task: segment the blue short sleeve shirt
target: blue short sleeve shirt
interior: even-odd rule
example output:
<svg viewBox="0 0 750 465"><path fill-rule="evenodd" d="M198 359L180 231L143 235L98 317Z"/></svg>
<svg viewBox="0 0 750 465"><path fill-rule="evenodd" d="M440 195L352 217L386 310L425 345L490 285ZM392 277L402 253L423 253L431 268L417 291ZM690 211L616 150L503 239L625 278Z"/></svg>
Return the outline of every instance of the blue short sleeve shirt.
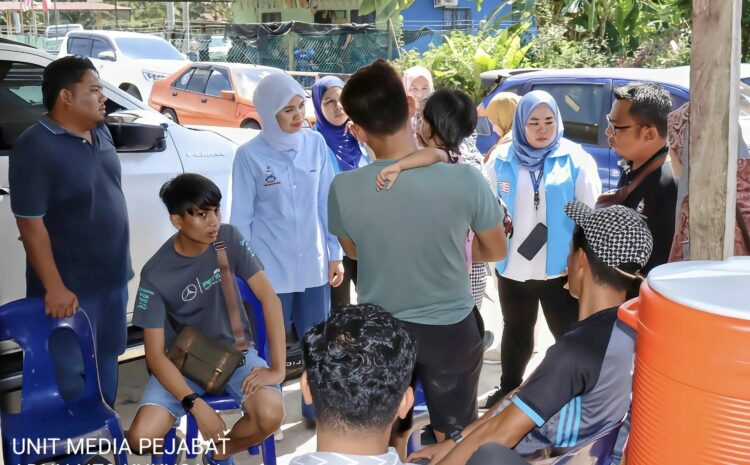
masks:
<svg viewBox="0 0 750 465"><path fill-rule="evenodd" d="M9 162L9 178L11 194L11 208L17 218L42 218L48 232L56 265L66 287L76 294L102 288L124 286L133 274L129 252L129 237L127 207L121 184L121 166L110 132L103 124L92 130L92 142L68 132L45 115L21 135L12 150ZM27 264L27 296L41 296L46 290L31 266Z"/></svg>

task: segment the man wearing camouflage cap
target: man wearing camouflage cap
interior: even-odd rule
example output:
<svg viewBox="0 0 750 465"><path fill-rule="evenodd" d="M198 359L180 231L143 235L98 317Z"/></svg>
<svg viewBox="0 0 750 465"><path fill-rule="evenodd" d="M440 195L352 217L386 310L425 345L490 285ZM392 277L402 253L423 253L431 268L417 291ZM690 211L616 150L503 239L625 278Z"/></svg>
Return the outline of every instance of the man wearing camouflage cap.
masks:
<svg viewBox="0 0 750 465"><path fill-rule="evenodd" d="M621 422L630 409L635 338L635 332L617 319L617 312L639 271L647 263L653 247L653 239L643 218L632 209L619 205L594 210L580 202L570 202L565 207L566 213L576 224L568 260L569 292L579 300L579 322L548 350L541 364L518 390L510 394L482 417L464 429L462 436L415 453L408 461L422 457L432 458L431 464L448 465L464 464L481 445L494 443L513 448L519 454L540 457L554 447L574 447L585 443ZM621 439L614 454L620 457ZM622 428L621 438L627 434L626 428Z"/></svg>

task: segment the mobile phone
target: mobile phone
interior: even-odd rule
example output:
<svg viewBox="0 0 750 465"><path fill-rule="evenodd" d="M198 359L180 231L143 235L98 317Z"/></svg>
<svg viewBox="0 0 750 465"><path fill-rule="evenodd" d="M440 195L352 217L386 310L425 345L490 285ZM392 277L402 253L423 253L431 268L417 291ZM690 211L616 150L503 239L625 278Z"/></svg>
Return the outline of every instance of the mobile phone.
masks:
<svg viewBox="0 0 750 465"><path fill-rule="evenodd" d="M546 243L548 231L547 227L542 223L538 223L533 229L528 236L520 245L517 250L519 254L528 260L531 261Z"/></svg>

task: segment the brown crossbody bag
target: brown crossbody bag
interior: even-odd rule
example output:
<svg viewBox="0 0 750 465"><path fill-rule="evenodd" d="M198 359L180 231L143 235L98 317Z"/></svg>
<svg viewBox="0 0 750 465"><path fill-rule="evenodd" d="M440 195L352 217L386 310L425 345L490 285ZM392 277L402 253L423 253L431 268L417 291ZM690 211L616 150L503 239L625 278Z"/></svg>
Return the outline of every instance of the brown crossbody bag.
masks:
<svg viewBox="0 0 750 465"><path fill-rule="evenodd" d="M166 351L166 355L185 377L193 381L207 392L213 394L222 394L228 381L237 368L245 362L243 352L250 347L245 337L239 308L243 308L235 280L229 264L226 248L226 244L222 240L213 244L217 257L220 272L222 292L225 299L234 339L234 346L225 346L208 338L195 326L187 325L182 325L173 343Z"/></svg>
<svg viewBox="0 0 750 465"><path fill-rule="evenodd" d="M650 161L634 179L628 184L618 189L614 189L601 194L598 198L596 204L596 208L602 208L617 205L623 205L632 192L652 173L662 166L666 159L667 153L664 154Z"/></svg>

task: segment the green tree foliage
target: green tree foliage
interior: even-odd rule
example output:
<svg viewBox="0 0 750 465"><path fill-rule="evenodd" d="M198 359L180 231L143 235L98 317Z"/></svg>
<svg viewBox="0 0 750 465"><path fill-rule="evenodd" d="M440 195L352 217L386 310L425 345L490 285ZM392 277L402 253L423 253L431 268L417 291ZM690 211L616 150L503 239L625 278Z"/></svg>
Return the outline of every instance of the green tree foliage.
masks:
<svg viewBox="0 0 750 465"><path fill-rule="evenodd" d="M689 63L693 0L503 0L495 11L494 19L497 26L506 16L500 17L500 12L509 4L516 11L533 12L540 27L552 24L563 24L565 29L564 37L572 41L593 43L594 49L604 44L606 53L616 56L612 64L636 66L666 66ZM750 0L742 0L742 12L741 23L742 45L741 52L743 61L750 61ZM553 28L554 36L560 36L560 31ZM573 52L574 64L578 54Z"/></svg>
<svg viewBox="0 0 750 465"><path fill-rule="evenodd" d="M563 24L547 23L538 27L538 34L532 42L523 66L535 68L568 68L609 66L611 61L603 42L592 38L584 38L580 40L571 40L566 37L567 30Z"/></svg>

